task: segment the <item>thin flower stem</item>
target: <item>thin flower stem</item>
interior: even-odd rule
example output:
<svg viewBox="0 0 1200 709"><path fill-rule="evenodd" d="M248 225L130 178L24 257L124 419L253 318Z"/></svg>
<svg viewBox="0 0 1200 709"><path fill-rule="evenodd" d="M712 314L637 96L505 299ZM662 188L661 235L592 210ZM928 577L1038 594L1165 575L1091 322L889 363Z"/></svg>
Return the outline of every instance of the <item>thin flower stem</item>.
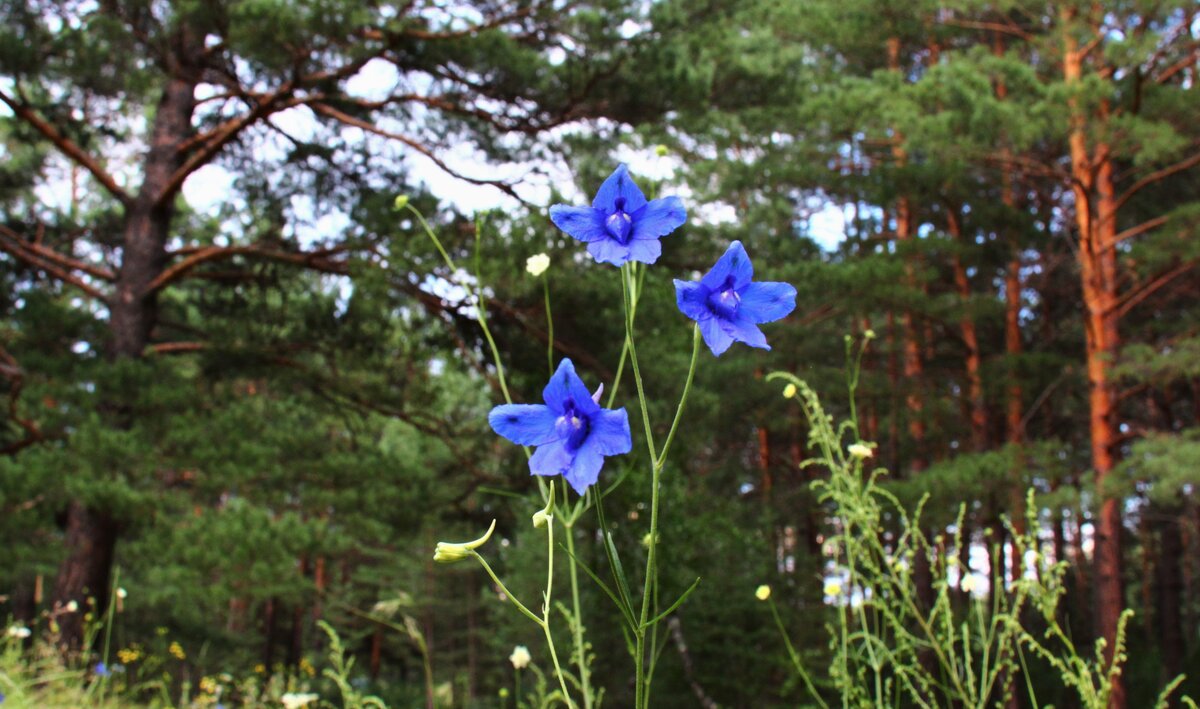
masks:
<svg viewBox="0 0 1200 709"><path fill-rule="evenodd" d="M575 559L575 546L573 536L573 523L568 523L564 520L563 524L567 541L566 548L571 559L569 570L574 618L574 640L576 648L581 690L585 709L591 709L592 703L586 648L584 641L578 575Z"/></svg>
<svg viewBox="0 0 1200 709"><path fill-rule="evenodd" d="M479 250L484 214L480 214L476 219L475 240L475 292L477 303L477 318L489 347L497 373L497 379L506 403L511 404L512 400L507 387L503 365L496 345L487 322L487 310L482 283L479 254ZM439 238L423 216L412 204L405 207L416 216L423 229L434 245L451 272L446 280L451 279L458 268L443 246Z"/></svg>
<svg viewBox="0 0 1200 709"><path fill-rule="evenodd" d="M413 204L409 203L405 207L415 215L425 232L430 237L439 253L442 257L444 261L453 273L457 268L453 261L444 248L436 234L418 209Z"/></svg>
<svg viewBox="0 0 1200 709"><path fill-rule="evenodd" d="M670 429L662 448L659 452L658 464L660 468L664 465L667 454L680 423L693 381L697 366L702 339L698 323L693 327L693 350L688 373L680 400Z"/></svg>
<svg viewBox="0 0 1200 709"><path fill-rule="evenodd" d="M480 262L480 243L485 213L481 213L476 219L474 254L477 308L477 315L485 338L490 348L497 371L497 379L507 404L511 404L512 400L507 387L504 373L504 369L499 352L487 323L487 309L482 282Z"/></svg>
<svg viewBox="0 0 1200 709"><path fill-rule="evenodd" d="M575 709L575 705L567 688L565 677L559 662L550 626L550 618L552 606L552 597L554 562L554 520L552 519L546 523L548 542L547 577L546 588L543 599L543 614L541 625L545 635L551 657L564 699L569 709ZM554 500L551 496L551 505Z"/></svg>
<svg viewBox="0 0 1200 709"><path fill-rule="evenodd" d="M633 313L636 307L637 294L633 292L634 284L633 276L630 268L627 264L622 266L622 272L623 290L625 295L626 317L626 334L632 369L634 376L651 461L653 466L657 467L658 459L654 442L652 426L649 416L647 404L637 356L636 346L633 334Z"/></svg>
<svg viewBox="0 0 1200 709"><path fill-rule="evenodd" d="M544 621L531 611L513 595L495 573L483 556L473 550L468 551L481 565L489 576L504 594L506 598L516 606L518 610L540 626L544 626Z"/></svg>
<svg viewBox="0 0 1200 709"><path fill-rule="evenodd" d="M804 668L798 653L792 643L773 599L767 600L777 626L784 641L790 659L798 674L804 682L811 696L825 709L829 709L828 705L817 691L811 677Z"/></svg>
<svg viewBox="0 0 1200 709"><path fill-rule="evenodd" d="M548 336L547 353L550 377L552 378L555 370L554 361L554 344L555 344L549 285L547 276L543 274L544 297Z"/></svg>

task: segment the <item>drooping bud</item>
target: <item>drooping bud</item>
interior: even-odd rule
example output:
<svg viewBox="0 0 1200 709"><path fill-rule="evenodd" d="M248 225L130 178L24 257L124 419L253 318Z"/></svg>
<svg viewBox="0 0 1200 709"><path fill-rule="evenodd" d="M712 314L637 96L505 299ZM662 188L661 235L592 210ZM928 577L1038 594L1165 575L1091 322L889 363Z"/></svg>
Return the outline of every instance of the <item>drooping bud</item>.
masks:
<svg viewBox="0 0 1200 709"><path fill-rule="evenodd" d="M795 397L798 391L796 386L792 383L788 383L785 387L783 391L783 396L788 399Z"/></svg>
<svg viewBox="0 0 1200 709"><path fill-rule="evenodd" d="M404 209L408 206L410 199L408 195L398 195L395 199L393 207L395 211L399 211Z"/></svg>
<svg viewBox="0 0 1200 709"><path fill-rule="evenodd" d="M434 561L441 563L453 563L468 558L473 550L485 544L490 538L496 526L497 521L493 520L486 533L478 539L469 542L459 543L438 542L435 549Z"/></svg>

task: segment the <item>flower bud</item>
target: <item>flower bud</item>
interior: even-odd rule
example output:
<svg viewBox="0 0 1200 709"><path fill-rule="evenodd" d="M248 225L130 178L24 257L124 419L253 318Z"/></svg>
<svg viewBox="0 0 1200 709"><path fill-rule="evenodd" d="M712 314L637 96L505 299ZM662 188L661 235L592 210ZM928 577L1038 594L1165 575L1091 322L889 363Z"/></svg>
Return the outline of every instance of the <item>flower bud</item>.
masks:
<svg viewBox="0 0 1200 709"><path fill-rule="evenodd" d="M542 275L548 268L550 264L550 259L548 255L544 253L541 253L528 257L526 264L526 269L529 274L535 277Z"/></svg>
<svg viewBox="0 0 1200 709"><path fill-rule="evenodd" d="M764 584L757 587L755 594L756 598L760 601L765 601L769 599L771 594L771 589L769 585Z"/></svg>
<svg viewBox="0 0 1200 709"><path fill-rule="evenodd" d="M400 195L395 198L393 208L394 206L394 210L399 211L404 209L408 206L410 197L407 195Z"/></svg>
<svg viewBox="0 0 1200 709"><path fill-rule="evenodd" d="M468 558L473 550L481 546L487 542L494 531L497 522L493 520L486 533L478 539L469 542L461 543L438 542L435 549L434 561L442 563L453 563Z"/></svg>
<svg viewBox="0 0 1200 709"><path fill-rule="evenodd" d="M667 146L663 144L659 144L655 146L655 154L659 157L664 157L668 154L669 150Z"/></svg>
<svg viewBox="0 0 1200 709"><path fill-rule="evenodd" d="M788 383L785 387L783 391L783 396L790 399L795 397L798 391L796 386L792 383Z"/></svg>
<svg viewBox="0 0 1200 709"><path fill-rule="evenodd" d="M548 513L544 508L532 515L532 524L535 529L539 529L546 526L552 519L552 515Z"/></svg>
<svg viewBox="0 0 1200 709"><path fill-rule="evenodd" d="M527 667L530 663L532 658L530 653L526 646L518 645L514 649L509 659L515 669L519 670Z"/></svg>
<svg viewBox="0 0 1200 709"><path fill-rule="evenodd" d="M873 452L871 444L860 442L849 445L847 450L851 456L857 459L862 460L873 456Z"/></svg>

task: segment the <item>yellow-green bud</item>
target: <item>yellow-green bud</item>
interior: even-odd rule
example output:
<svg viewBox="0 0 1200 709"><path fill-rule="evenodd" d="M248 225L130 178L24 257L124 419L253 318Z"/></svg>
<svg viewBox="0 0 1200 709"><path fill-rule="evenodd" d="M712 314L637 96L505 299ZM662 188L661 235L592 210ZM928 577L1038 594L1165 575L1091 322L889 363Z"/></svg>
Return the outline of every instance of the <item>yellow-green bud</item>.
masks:
<svg viewBox="0 0 1200 709"><path fill-rule="evenodd" d="M785 387L783 391L783 396L790 399L796 396L798 390L794 383L788 383Z"/></svg>
<svg viewBox="0 0 1200 709"><path fill-rule="evenodd" d="M864 337L868 340L875 339L877 336L873 329L867 329L864 333Z"/></svg>
<svg viewBox="0 0 1200 709"><path fill-rule="evenodd" d="M655 148L655 152L658 157L664 157L668 154L669 150L667 146L663 144L658 144Z"/></svg>
<svg viewBox="0 0 1200 709"><path fill-rule="evenodd" d="M868 458L873 456L872 445L860 441L848 446L848 451L851 456L860 460Z"/></svg>
<svg viewBox="0 0 1200 709"><path fill-rule="evenodd" d="M553 516L543 509L535 513L532 517L532 523L535 528L541 528L547 525L552 520Z"/></svg>
<svg viewBox="0 0 1200 709"><path fill-rule="evenodd" d="M756 598L760 601L765 601L769 599L771 594L771 589L769 585L764 584L757 587L755 594Z"/></svg>
<svg viewBox="0 0 1200 709"><path fill-rule="evenodd" d="M494 531L497 522L493 520L486 533L478 539L469 542L461 543L438 542L435 549L434 561L441 563L453 563L468 558L473 550L481 546L487 542Z"/></svg>
<svg viewBox="0 0 1200 709"><path fill-rule="evenodd" d="M548 255L544 253L539 253L527 258L526 269L529 274L535 277L542 275L548 268L550 264L550 259Z"/></svg>
<svg viewBox="0 0 1200 709"><path fill-rule="evenodd" d="M399 211L405 209L408 205L410 199L408 195L400 195L395 198L394 205L394 210Z"/></svg>

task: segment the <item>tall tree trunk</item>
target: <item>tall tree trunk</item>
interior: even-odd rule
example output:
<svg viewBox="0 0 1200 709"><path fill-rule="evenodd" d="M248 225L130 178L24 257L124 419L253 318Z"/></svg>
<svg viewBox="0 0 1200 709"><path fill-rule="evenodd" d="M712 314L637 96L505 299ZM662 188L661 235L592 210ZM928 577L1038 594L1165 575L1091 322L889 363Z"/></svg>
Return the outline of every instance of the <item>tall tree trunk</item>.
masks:
<svg viewBox="0 0 1200 709"><path fill-rule="evenodd" d="M112 360L141 358L156 320L156 298L147 288L162 271L166 260L165 246L174 213L174 194L166 194L172 176L184 163L179 147L192 133L191 117L194 109L195 72L178 61L172 78L167 82L155 116L148 153L143 161L144 175L138 194L125 210L122 239L122 260L110 306L111 345L108 354ZM106 607L110 574L120 525L107 511L77 499L68 505L66 520L66 554L56 579L53 602L64 606L74 600L82 607L89 596L96 599L96 608ZM62 641L70 647L77 647L84 637L81 613L62 618ZM195 49L193 38L182 37L176 50L180 56ZM115 409L118 425L131 425L130 412Z"/></svg>
<svg viewBox="0 0 1200 709"><path fill-rule="evenodd" d="M1120 499L1102 496L1113 467L1116 432L1114 389L1110 369L1119 345L1116 273L1116 209L1114 178L1109 146L1098 140L1093 148L1088 145L1087 131L1090 119L1103 123L1108 110L1102 102L1095 116L1089 116L1076 99L1068 99L1071 120L1069 141L1076 227L1079 233L1078 255L1085 311L1086 365L1089 387L1089 425L1095 488L1101 496L1096 518L1095 563L1096 621L1098 633L1107 640L1106 659L1112 658L1123 603ZM1081 48L1073 33L1075 12L1066 6L1061 10L1064 48L1062 74L1070 92L1081 88L1086 48ZM1126 706L1124 681L1117 675L1109 707L1120 709Z"/></svg>
<svg viewBox="0 0 1200 709"><path fill-rule="evenodd" d="M973 451L982 452L987 448L988 436L988 419L983 392L981 373L981 356L976 325L971 309L971 292L969 280L960 253L956 253L952 261L952 266L955 286L964 311L960 319L960 332L964 345L964 368L967 380L967 398ZM947 206L947 224L950 234L961 250L966 244L962 231L961 219L957 207Z"/></svg>

